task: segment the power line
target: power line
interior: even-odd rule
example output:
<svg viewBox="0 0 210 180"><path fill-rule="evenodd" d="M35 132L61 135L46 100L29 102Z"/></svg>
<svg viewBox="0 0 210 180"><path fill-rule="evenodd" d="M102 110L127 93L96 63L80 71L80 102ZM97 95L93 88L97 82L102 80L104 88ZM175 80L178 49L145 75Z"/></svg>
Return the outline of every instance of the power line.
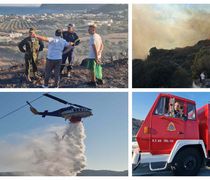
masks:
<svg viewBox="0 0 210 180"><path fill-rule="evenodd" d="M12 111L6 114L1 117L0 116L0 120L18 111L27 106L29 105L27 104L25 104ZM41 96L29 102L30 103L32 103L43 97L43 95L41 95Z"/></svg>

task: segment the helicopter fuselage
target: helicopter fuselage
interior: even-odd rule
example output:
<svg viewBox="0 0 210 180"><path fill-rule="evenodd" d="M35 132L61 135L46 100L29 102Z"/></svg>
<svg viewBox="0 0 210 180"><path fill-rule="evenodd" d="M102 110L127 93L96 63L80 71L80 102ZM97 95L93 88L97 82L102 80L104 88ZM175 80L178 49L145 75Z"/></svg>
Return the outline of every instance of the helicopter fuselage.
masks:
<svg viewBox="0 0 210 180"><path fill-rule="evenodd" d="M31 104L30 102L26 101L26 102L30 107L31 112L36 115L41 115L42 117L49 116L61 117L66 119L73 123L80 122L82 118L85 118L93 115L92 112L92 110L88 108L77 104L73 104L50 94L46 93L47 94L42 94L45 96L61 103L66 105L70 105L68 107L62 108L55 111L50 112L47 110L43 111L45 112L40 112L35 109Z"/></svg>
<svg viewBox="0 0 210 180"><path fill-rule="evenodd" d="M67 119L72 122L73 121L81 121L81 118L85 118L91 116L92 116L92 114L91 110L84 108L76 108L72 106L70 106L68 107L59 109L59 110L54 111L50 112L46 111L42 112L38 112L38 115L42 115L42 117L49 116L61 117Z"/></svg>

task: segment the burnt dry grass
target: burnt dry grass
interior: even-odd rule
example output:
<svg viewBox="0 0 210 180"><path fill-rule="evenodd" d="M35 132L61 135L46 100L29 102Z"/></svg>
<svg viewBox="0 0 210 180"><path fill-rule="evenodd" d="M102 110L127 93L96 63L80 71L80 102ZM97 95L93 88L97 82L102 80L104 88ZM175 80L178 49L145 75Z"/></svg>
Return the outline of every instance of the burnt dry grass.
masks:
<svg viewBox="0 0 210 180"><path fill-rule="evenodd" d="M27 82L24 73L24 64L18 64L5 68L1 68L0 75L0 88L40 88L41 86L44 82L44 67L39 65L38 69L40 78L39 80L34 80L31 82ZM97 88L127 88L128 86L128 59L122 59L106 63L102 65L103 69L103 76L104 84L102 85L98 85ZM61 77L60 88L91 88L87 83L89 80L89 73L88 69L83 66L74 66L74 69L72 70L71 77L67 77L66 75L62 75ZM49 83L49 86L53 87L53 76Z"/></svg>

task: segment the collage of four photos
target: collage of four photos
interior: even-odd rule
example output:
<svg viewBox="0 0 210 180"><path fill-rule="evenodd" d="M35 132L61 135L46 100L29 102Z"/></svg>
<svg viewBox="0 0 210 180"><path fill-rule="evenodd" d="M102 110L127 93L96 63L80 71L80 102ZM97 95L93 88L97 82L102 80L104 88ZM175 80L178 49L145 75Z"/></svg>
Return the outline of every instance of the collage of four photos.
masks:
<svg viewBox="0 0 210 180"><path fill-rule="evenodd" d="M72 4L64 3L4 4L0 2L0 89L0 176L81 176L85 177L94 176L123 176L133 178L140 176L210 176L210 77L210 23L208 19L210 12L210 4L192 4L130 3L98 4L88 3Z"/></svg>

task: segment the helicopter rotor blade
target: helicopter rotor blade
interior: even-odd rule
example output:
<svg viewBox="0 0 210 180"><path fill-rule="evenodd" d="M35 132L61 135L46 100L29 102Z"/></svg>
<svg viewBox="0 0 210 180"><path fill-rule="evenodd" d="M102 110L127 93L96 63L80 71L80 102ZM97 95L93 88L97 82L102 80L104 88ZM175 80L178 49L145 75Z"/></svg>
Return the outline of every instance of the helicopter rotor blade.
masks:
<svg viewBox="0 0 210 180"><path fill-rule="evenodd" d="M70 105L75 106L81 108L86 108L87 110L91 110L91 109L84 106L83 106L76 104L71 103L59 98L47 93L44 93L46 94L42 94L47 97L55 100L61 103Z"/></svg>
<svg viewBox="0 0 210 180"><path fill-rule="evenodd" d="M26 101L27 104L31 107L33 107L29 101Z"/></svg>
<svg viewBox="0 0 210 180"><path fill-rule="evenodd" d="M46 94L42 94L47 97L55 100L61 103L66 104L70 104L68 102L64 100L54 96L47 93L44 93Z"/></svg>
<svg viewBox="0 0 210 180"><path fill-rule="evenodd" d="M93 109L88 108L87 107L76 104L68 103L70 105L75 106L80 108L84 108L88 110L92 110Z"/></svg>

